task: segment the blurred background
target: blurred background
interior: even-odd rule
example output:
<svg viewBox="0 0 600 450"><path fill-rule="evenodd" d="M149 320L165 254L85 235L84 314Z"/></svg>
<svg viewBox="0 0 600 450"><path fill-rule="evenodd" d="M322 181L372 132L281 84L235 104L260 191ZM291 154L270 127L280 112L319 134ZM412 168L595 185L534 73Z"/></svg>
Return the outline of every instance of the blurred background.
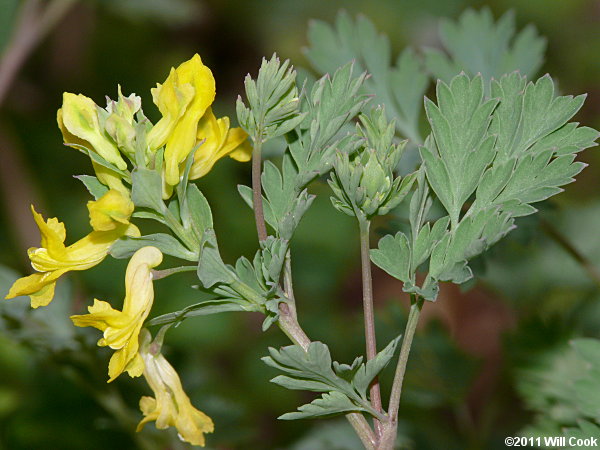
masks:
<svg viewBox="0 0 600 450"><path fill-rule="evenodd" d="M3 298L14 278L31 273L26 248L39 245L39 234L28 207L32 202L45 217L57 217L66 223L68 244L88 233L87 190L73 175L92 173L88 158L64 146L55 119L64 91L84 94L103 106L105 94L114 97L119 83L125 93L141 94L146 115L155 122L159 114L151 101L150 88L165 79L170 69L198 52L217 80L216 115L235 118L234 105L247 73L256 74L261 58L276 52L300 68L309 66L302 52L311 19L333 22L339 9L367 15L391 40L394 56L406 46L438 46L439 17L455 19L467 8L489 7L496 18L513 8L518 30L531 22L548 41L545 64L539 74L550 73L566 94L590 94L576 120L600 129L600 3L595 0L494 0L485 2L461 0L296 1L292 0L110 0L84 1L0 0L0 254L0 294ZM539 206L540 214L517 220L518 228L473 264L478 279L462 289L445 285L436 304L427 304L410 360L401 407L400 440L407 448L429 449L504 448L504 437L525 433L554 433L582 417L560 394L580 368L568 342L577 337L600 338L600 155L592 148L578 157L591 165L560 196ZM99 332L74 328L67 315L84 310L94 297L119 303L124 294L123 272L127 262L108 258L98 267L62 278L52 307L30 312L27 298L0 302L0 449L184 448L173 431L156 433L152 423L140 434L133 431L141 416L137 406L140 396L149 394L145 383L124 376L107 386L106 365L111 352L95 345ZM208 438L208 449L359 449L344 420L282 422L275 419L311 399L307 394L288 391L267 382L275 373L260 361L269 347L289 344L275 327L262 334L260 315L230 313L189 320L167 334L165 354L178 370L193 404L213 418L217 429ZM331 208L327 185L315 184L312 191L321 195L306 215L293 242L294 274L300 321L311 338L328 343L336 360L348 362L363 351L359 250L355 222ZM241 255L252 256L257 246L252 213L237 194L236 184L250 184L250 166L226 159L198 182L211 204L224 259L230 263ZM374 271L379 343L388 342L405 328L406 300L400 285L381 271ZM157 282L154 316L199 301L193 275L184 274ZM384 392L390 389L393 370L388 369L382 381Z"/></svg>

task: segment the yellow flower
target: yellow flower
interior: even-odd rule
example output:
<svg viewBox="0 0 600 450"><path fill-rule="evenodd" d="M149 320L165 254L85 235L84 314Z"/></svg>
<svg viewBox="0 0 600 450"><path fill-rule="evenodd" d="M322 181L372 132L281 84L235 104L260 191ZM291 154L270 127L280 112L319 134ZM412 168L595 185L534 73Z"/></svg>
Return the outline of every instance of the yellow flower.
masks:
<svg viewBox="0 0 600 450"><path fill-rule="evenodd" d="M129 218L134 210L134 205L130 198L122 195L119 191L114 190L110 190L96 201L89 201L87 205L90 217L90 223L95 231L110 231L119 228L120 226L129 224Z"/></svg>
<svg viewBox="0 0 600 450"><path fill-rule="evenodd" d="M90 144L86 146L120 169L123 170L127 168L127 163L122 158L116 145L105 135L104 131L101 127L98 115L98 106L89 98L82 95L77 95L65 92L63 95L63 103L62 108L57 111L57 120L61 129L66 131L77 138Z"/></svg>
<svg viewBox="0 0 600 450"><path fill-rule="evenodd" d="M172 186L178 184L180 175L179 164L183 162L196 145L196 139L198 124L207 109L215 99L215 81L209 68L203 64L200 57L197 53L190 60L183 63L176 69L172 69L166 81L152 90L153 101L157 106L163 117L156 124L147 136L147 144L153 151L165 145L165 175L166 183Z"/></svg>
<svg viewBox="0 0 600 450"><path fill-rule="evenodd" d="M129 191L123 184L121 180L121 176L108 168L96 163L92 161L93 168L99 181L110 188L118 191L127 196L129 195ZM82 146L86 148L93 149L92 144L70 132L65 126L63 118L63 109L59 109L57 112L57 122L65 144L74 144Z"/></svg>
<svg viewBox="0 0 600 450"><path fill-rule="evenodd" d="M121 151L133 159L135 155L135 148L136 128L135 114L141 110L141 98L135 94L131 94L127 97L123 96L120 85L118 87L118 101L109 100L106 108L107 116L104 125L106 133L111 137Z"/></svg>
<svg viewBox="0 0 600 450"><path fill-rule="evenodd" d="M145 365L144 375L148 383L154 392L155 398L145 396L140 399L140 408L145 417L139 423L137 431L141 430L147 422L155 421L157 429L165 429L171 426L176 426L180 439L194 445L205 446L204 433L211 433L214 429L214 425L210 417L193 407L188 396L184 392L179 376L175 370L161 353L153 354L149 333L144 330L140 352Z"/></svg>
<svg viewBox="0 0 600 450"><path fill-rule="evenodd" d="M153 303L154 295L151 270L162 262L162 253L157 248L149 246L140 249L133 255L127 267L125 279L126 293L122 311L114 310L109 303L96 299L93 305L88 308L89 314L70 316L76 326L82 327L91 326L103 331L103 337L98 342L98 346L108 346L116 351L112 356L109 363L109 383L126 370L132 377L140 376L144 370L144 362L138 352L139 346L138 338L141 328L151 309Z"/></svg>
<svg viewBox="0 0 600 450"><path fill-rule="evenodd" d="M197 137L197 141L202 143L194 155L194 161L191 168L189 178L193 180L201 177L210 171L217 160L228 155L232 158L241 162L245 162L251 160L252 149L247 139L248 135L242 128L230 128L230 122L227 116L217 119L213 113L210 107L202 118L198 126Z"/></svg>
<svg viewBox="0 0 600 450"><path fill-rule="evenodd" d="M130 235L139 236L139 231L135 225L129 223L128 219L134 207L128 198L123 199L121 194L116 191L110 190L96 202L89 202L88 206L94 229L91 233L68 247L63 244L66 238L66 231L63 223L56 218L51 218L46 221L32 206L33 215L41 234L41 248L29 248L28 253L32 266L38 273L16 280L6 297L7 299L23 295L30 295L32 307L46 306L53 299L56 280L65 273L74 270L86 270L98 264L105 258L114 242L124 235ZM101 228L96 228L95 225L101 224ZM112 204L112 209L106 206Z"/></svg>

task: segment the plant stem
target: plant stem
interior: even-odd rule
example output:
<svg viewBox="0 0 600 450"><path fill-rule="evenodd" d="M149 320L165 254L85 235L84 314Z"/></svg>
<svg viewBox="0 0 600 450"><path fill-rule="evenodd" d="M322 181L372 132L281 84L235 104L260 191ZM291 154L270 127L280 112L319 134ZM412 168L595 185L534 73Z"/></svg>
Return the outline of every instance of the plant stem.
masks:
<svg viewBox="0 0 600 450"><path fill-rule="evenodd" d="M288 247L285 258L284 273L283 279L284 289L285 294L289 302L290 312L295 319L297 316L295 301L295 297L293 289L292 273L291 266L291 251Z"/></svg>
<svg viewBox="0 0 600 450"><path fill-rule="evenodd" d="M388 413L391 421L397 423L397 418L402 387L407 363L414 335L423 304L423 299L411 293L411 306L403 338L398 362L393 383Z"/></svg>
<svg viewBox="0 0 600 450"><path fill-rule="evenodd" d="M308 350L311 341L298 323L293 292L291 273L291 257L289 249L286 258L284 272L284 289L293 306L283 302L279 303L279 313L278 326L295 345L299 345L304 351ZM256 138L252 158L252 174L253 204L258 237L259 241L265 240L267 236L262 203L261 180L261 149L262 141ZM365 417L359 413L350 413L345 416L360 439L366 450L376 450L376 437Z"/></svg>
<svg viewBox="0 0 600 450"><path fill-rule="evenodd" d="M293 343L300 346L305 351L307 351L311 341L300 326L296 319L293 315L288 305L284 303L280 303L279 306L280 317L278 321L278 324L280 328Z"/></svg>
<svg viewBox="0 0 600 450"><path fill-rule="evenodd" d="M267 234L263 209L261 181L261 176L262 162L261 155L262 141L260 137L259 137L254 140L254 145L252 157L252 178L253 200L253 207L258 237L259 241L263 241L267 238ZM262 132L258 132L256 136L261 136Z"/></svg>
<svg viewBox="0 0 600 450"><path fill-rule="evenodd" d="M372 282L369 240L370 221L367 219L359 219L361 258L362 286L363 286L363 304L367 361L375 358L377 351L374 314ZM382 412L382 405L379 382L377 376L371 385L370 390L371 405L377 412ZM374 420L375 431L378 438L381 434L382 429L380 420Z"/></svg>
<svg viewBox="0 0 600 450"><path fill-rule="evenodd" d="M151 270L152 274L153 280L158 280L169 276L176 273L193 271L197 271L198 267L196 266L181 266L162 270Z"/></svg>
<svg viewBox="0 0 600 450"><path fill-rule="evenodd" d="M384 425L383 433L379 442L378 450L393 450L395 443L397 434L398 412L403 382L407 363L415 331L423 304L423 299L411 293L411 306L403 339L392 388L388 410L388 414L389 420Z"/></svg>

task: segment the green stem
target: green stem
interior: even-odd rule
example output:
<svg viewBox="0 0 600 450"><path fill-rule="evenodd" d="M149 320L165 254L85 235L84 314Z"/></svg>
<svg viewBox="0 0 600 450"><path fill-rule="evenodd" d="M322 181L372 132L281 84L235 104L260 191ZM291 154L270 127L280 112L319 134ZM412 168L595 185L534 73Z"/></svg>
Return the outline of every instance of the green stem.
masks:
<svg viewBox="0 0 600 450"><path fill-rule="evenodd" d="M279 305L279 318L277 322L279 327L294 344L300 346L304 351L308 350L311 341L300 326L297 319L294 299L291 278L291 258L288 250L284 272L284 287L286 294L292 302L292 308L289 304L282 302ZM252 170L253 206L257 231L259 241L265 240L267 236L262 202L261 181L261 148L262 142L259 138L254 140L255 145L253 151ZM363 444L366 450L375 450L376 446L376 438L374 433L364 416L359 413L348 413L346 417ZM257 133L258 137L263 134Z"/></svg>
<svg viewBox="0 0 600 450"><path fill-rule="evenodd" d="M258 237L259 241L263 241L267 238L267 234L264 216L261 182L261 174L262 162L261 155L262 141L260 137L254 140L254 145L252 157L252 178L253 200L253 207ZM262 132L258 132L256 136L261 136Z"/></svg>
<svg viewBox="0 0 600 450"><path fill-rule="evenodd" d="M194 237L190 235L183 226L171 212L166 206L162 212L162 213L168 226L180 239L189 250L195 253L198 253L200 244Z"/></svg>
<svg viewBox="0 0 600 450"><path fill-rule="evenodd" d="M291 251L288 247L285 258L284 273L283 279L284 289L285 294L289 302L288 303L293 317L296 318L297 316L295 300L295 297L293 289L293 284L291 264Z"/></svg>
<svg viewBox="0 0 600 450"><path fill-rule="evenodd" d="M411 293L411 306L404 335L402 341L401 349L393 383L388 413L391 421L397 423L397 418L403 382L407 363L415 331L423 304L423 299Z"/></svg>
<svg viewBox="0 0 600 450"><path fill-rule="evenodd" d="M374 314L372 282L369 240L370 221L367 219L359 219L361 258L361 269L362 275L363 297L364 322L365 330L367 361L376 357L377 351ZM382 413L382 405L380 388L377 376L371 385L370 390L371 406L378 412ZM374 420L375 431L378 438L381 434L382 429L380 420Z"/></svg>
<svg viewBox="0 0 600 450"><path fill-rule="evenodd" d="M180 266L176 267L162 270L151 270L152 274L153 280L157 280L165 278L169 276L177 273L184 272L197 271L198 267L196 266Z"/></svg>
<svg viewBox="0 0 600 450"><path fill-rule="evenodd" d="M388 410L388 414L389 420L383 424L384 429L379 443L378 450L394 450L395 444L397 434L398 414L400 400L403 382L407 363L415 331L423 304L423 300L414 294L411 294L411 306L403 339L392 388Z"/></svg>
<svg viewBox="0 0 600 450"><path fill-rule="evenodd" d="M305 351L307 351L311 341L300 326L297 320L293 315L289 307L286 303L280 303L279 308L280 316L278 322L279 327L294 344L300 346Z"/></svg>

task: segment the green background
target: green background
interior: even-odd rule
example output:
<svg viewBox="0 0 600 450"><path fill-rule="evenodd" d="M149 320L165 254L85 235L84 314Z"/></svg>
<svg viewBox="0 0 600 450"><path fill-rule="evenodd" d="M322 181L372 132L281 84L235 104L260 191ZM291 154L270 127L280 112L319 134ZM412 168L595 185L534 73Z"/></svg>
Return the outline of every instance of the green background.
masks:
<svg viewBox="0 0 600 450"><path fill-rule="evenodd" d="M300 68L309 66L302 52L310 19L332 22L340 9L367 15L390 39L395 54L406 46L438 46L437 26L439 17L457 18L465 8L489 6L496 17L514 8L518 29L531 22L549 42L542 73L551 73L565 94L590 93L576 120L600 129L600 6L594 0L497 0L489 2L426 0L351 1L243 0L232 1L102 0L77 2L28 57L0 107L1 208L0 213L0 294L4 295L15 276L30 273L25 248L39 245L39 236L28 208L31 203L47 217L58 217L66 223L68 244L88 233L87 191L72 175L91 173L89 159L64 146L54 118L64 91L83 93L103 105L105 95L116 96L116 86L142 96L146 114L155 121L159 114L151 101L150 88L165 79L169 69L198 52L217 80L216 114L234 116L234 104L246 73L256 74L261 58L276 52ZM466 290L445 286L436 304L427 304L412 353L401 408L400 438L410 448L504 448L504 437L515 435L535 420L518 382L525 370L549 352L558 351L574 336L600 337L600 290L583 267L545 232L549 226L563 234L575 248L600 268L600 157L593 148L579 157L591 165L558 197L539 206L541 214L516 221L519 228L474 264L479 279ZM74 329L67 315L81 312L94 297L118 303L123 296L125 262L108 259L95 269L66 276L51 307L31 314L24 299L2 302L0 329L0 449L180 448L174 432L154 434L152 424L137 436L133 431L142 414L136 408L140 396L149 394L145 382L121 377L109 386L105 385L108 350L95 347L98 331ZM274 328L262 334L260 315L231 313L188 320L168 333L165 354L177 369L194 404L214 419L217 431L208 437L208 447L254 449L286 448L307 449L356 448L344 420L281 422L276 417L311 399L309 394L288 391L267 382L276 374L259 360L270 346L288 345L283 335ZM331 208L327 186L317 183L311 190L320 195L302 223L293 243L295 284L301 322L310 337L328 343L336 360L348 362L363 351L359 248L355 222ZM250 165L224 160L197 183L211 204L224 259L230 263L241 255L252 256L257 246L252 213L237 194L236 184L250 184ZM402 331L406 316L406 299L399 284L379 270L374 273L379 343L386 343ZM186 274L157 282L154 315L178 309L202 297L189 286L198 282ZM19 1L0 0L0 46L6 50L18 16ZM391 367L382 380L384 392L390 389Z"/></svg>

